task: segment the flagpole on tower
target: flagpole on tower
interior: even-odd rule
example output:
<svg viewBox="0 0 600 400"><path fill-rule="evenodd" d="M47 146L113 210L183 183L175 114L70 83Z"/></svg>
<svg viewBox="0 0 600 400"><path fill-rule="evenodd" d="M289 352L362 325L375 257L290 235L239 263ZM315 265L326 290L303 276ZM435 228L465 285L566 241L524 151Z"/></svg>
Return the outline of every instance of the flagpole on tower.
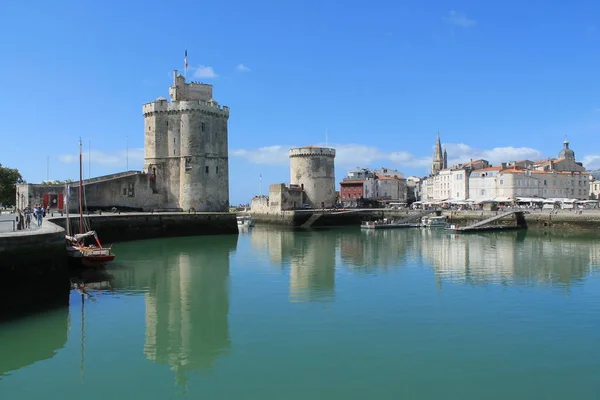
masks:
<svg viewBox="0 0 600 400"><path fill-rule="evenodd" d="M188 66L187 53L187 48L185 49L184 60L184 78L187 82L187 70Z"/></svg>

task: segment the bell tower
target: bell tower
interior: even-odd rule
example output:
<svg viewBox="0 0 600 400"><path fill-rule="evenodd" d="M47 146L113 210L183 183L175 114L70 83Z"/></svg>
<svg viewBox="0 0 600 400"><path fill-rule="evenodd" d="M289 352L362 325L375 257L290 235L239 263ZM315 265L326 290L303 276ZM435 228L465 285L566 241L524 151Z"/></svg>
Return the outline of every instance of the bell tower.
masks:
<svg viewBox="0 0 600 400"><path fill-rule="evenodd" d="M431 170L431 174L434 175L438 174L441 170L447 167L447 156L446 151L442 152L442 148L441 144L440 135L438 131L437 139L434 151L432 166Z"/></svg>

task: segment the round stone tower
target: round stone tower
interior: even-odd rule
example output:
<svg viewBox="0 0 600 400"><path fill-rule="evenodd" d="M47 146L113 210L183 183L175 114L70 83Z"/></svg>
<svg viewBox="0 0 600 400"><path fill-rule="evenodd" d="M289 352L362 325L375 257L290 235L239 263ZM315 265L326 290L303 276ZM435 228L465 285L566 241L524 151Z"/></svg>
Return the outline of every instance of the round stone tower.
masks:
<svg viewBox="0 0 600 400"><path fill-rule="evenodd" d="M290 161L290 184L295 184L303 187L306 195L308 204L315 208L326 207L330 207L334 205L336 200L334 160L335 156L335 149L308 146L299 148L290 149L289 153Z"/></svg>

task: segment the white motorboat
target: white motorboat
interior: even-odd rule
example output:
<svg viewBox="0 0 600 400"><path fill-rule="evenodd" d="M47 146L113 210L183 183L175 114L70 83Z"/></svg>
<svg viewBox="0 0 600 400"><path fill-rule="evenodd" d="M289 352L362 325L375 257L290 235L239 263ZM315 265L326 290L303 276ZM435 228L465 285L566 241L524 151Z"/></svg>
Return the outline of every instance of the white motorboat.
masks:
<svg viewBox="0 0 600 400"><path fill-rule="evenodd" d="M238 215L237 220L238 227L245 227L245 228L254 226L254 223L251 217L249 216L239 216Z"/></svg>
<svg viewBox="0 0 600 400"><path fill-rule="evenodd" d="M447 224L447 217L443 216L426 216L421 219L421 225L422 227L433 228L445 228Z"/></svg>

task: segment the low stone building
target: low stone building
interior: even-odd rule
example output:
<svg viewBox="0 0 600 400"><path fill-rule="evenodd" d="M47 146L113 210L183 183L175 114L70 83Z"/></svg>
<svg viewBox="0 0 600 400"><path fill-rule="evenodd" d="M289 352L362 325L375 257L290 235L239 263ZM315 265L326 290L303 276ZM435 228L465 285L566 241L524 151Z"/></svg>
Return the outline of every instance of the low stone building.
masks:
<svg viewBox="0 0 600 400"><path fill-rule="evenodd" d="M304 190L298 185L274 184L269 186L269 196L255 196L251 202L251 212L265 213L294 210L302 208L307 205L306 194Z"/></svg>
<svg viewBox="0 0 600 400"><path fill-rule="evenodd" d="M108 175L89 179L82 182L84 196L83 201L84 210L107 210L115 207L121 210L130 210L149 211L160 208L160 194L155 189L152 176L138 171L130 171L121 173ZM27 206L32 207L37 204L42 205L51 211L66 211L65 201L68 197L69 212L77 212L79 208L79 181L63 184L54 185L36 184L17 184L17 200L18 208L22 209Z"/></svg>

